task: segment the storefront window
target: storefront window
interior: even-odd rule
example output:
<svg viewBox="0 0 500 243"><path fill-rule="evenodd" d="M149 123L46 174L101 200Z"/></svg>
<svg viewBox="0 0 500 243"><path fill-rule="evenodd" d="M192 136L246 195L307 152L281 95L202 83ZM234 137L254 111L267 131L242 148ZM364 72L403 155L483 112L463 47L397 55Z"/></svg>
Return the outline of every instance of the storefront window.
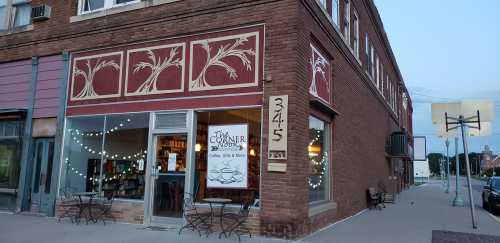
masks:
<svg viewBox="0 0 500 243"><path fill-rule="evenodd" d="M260 169L261 113L260 109L244 109L240 110L234 110L203 112L199 112L197 116L197 135L195 148L196 154L196 168L194 188L194 192L196 195L196 201L201 202L203 198L212 197L219 197L232 199L232 203L255 202L259 197ZM238 144L235 149L235 144Z"/></svg>
<svg viewBox="0 0 500 243"><path fill-rule="evenodd" d="M144 194L146 159L149 118L149 114L126 114L120 115L68 118L65 142L64 162L65 166L63 172L62 189L67 192L102 192L106 194L113 193L117 198L138 199L143 199Z"/></svg>
<svg viewBox="0 0 500 243"><path fill-rule="evenodd" d="M309 185L309 202L315 202L324 200L328 200L329 195L328 191L329 175L328 171L329 165L328 138L328 124L316 117L310 116L309 119L309 135L310 141L308 147L310 170L308 181Z"/></svg>
<svg viewBox="0 0 500 243"><path fill-rule="evenodd" d="M5 120L0 122L0 209L13 209L15 206L15 191L18 187L20 168L20 156L22 144L20 136L21 136L23 126L23 122L16 120Z"/></svg>

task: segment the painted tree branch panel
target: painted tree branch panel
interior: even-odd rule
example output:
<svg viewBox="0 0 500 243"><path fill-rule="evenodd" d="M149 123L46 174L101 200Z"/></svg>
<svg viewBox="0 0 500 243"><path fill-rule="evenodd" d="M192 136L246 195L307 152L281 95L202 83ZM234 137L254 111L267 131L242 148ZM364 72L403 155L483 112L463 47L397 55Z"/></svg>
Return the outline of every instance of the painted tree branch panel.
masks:
<svg viewBox="0 0 500 243"><path fill-rule="evenodd" d="M309 85L309 93L313 96L331 105L331 75L331 62L327 57L321 50L321 49L314 44L310 43L310 48L311 52L309 62Z"/></svg>
<svg viewBox="0 0 500 243"><path fill-rule="evenodd" d="M264 27L260 25L217 32L213 32L170 39L158 40L96 50L78 52L72 54L67 105L67 115L86 114L93 114L114 109L121 104L129 104L130 109L163 110L185 108L214 107L223 98L237 97L243 100L245 105L258 105L262 103L261 99L240 96L255 95L261 97L262 91L263 63ZM148 101L147 105L143 104Z"/></svg>

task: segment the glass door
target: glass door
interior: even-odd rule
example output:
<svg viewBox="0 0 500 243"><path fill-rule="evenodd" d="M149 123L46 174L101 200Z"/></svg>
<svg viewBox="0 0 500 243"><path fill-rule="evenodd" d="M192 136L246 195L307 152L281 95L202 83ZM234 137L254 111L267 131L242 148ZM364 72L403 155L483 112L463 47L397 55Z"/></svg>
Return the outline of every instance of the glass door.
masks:
<svg viewBox="0 0 500 243"><path fill-rule="evenodd" d="M40 213L45 214L49 213L51 205L50 200L51 184L52 176L52 169L54 153L54 139L36 139L34 143L33 168L33 177L31 195L31 211Z"/></svg>
<svg viewBox="0 0 500 243"><path fill-rule="evenodd" d="M153 221L162 220L158 218L182 218L186 174L187 138L187 134L168 134L164 135L159 135L155 136L155 156L154 158L155 164L152 170L152 194L151 212Z"/></svg>

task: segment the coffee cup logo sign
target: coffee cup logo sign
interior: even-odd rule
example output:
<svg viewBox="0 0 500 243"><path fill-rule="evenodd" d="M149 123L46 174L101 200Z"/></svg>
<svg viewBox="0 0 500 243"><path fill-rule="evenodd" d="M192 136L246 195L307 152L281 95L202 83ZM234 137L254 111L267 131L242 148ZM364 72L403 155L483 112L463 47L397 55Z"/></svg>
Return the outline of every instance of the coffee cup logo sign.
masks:
<svg viewBox="0 0 500 243"><path fill-rule="evenodd" d="M238 125L209 126L208 137L207 187L212 188L247 188L247 158L248 138L248 124L236 124Z"/></svg>

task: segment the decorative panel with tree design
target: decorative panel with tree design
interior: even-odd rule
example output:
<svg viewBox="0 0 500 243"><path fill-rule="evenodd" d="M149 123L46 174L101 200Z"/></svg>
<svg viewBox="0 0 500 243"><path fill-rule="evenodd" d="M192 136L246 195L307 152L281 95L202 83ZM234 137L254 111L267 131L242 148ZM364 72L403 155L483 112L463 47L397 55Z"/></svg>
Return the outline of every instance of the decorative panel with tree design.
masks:
<svg viewBox="0 0 500 243"><path fill-rule="evenodd" d="M208 39L197 40L191 42L190 85L190 90L193 91L219 89L245 87L258 86L259 53L258 32L237 35Z"/></svg>
<svg viewBox="0 0 500 243"><path fill-rule="evenodd" d="M247 27L148 41L106 48L72 53L72 61L66 115L100 114L110 112L165 110L220 107L222 98L227 99L233 97L232 102L239 105L260 105L262 101L262 93L264 28L263 24Z"/></svg>
<svg viewBox="0 0 500 243"><path fill-rule="evenodd" d="M311 44L311 52L309 62L309 92L312 96L316 97L329 104L331 103L331 64L329 59L321 52L319 48Z"/></svg>
<svg viewBox="0 0 500 243"><path fill-rule="evenodd" d="M113 52L104 54L80 57L73 60L73 68L71 82L71 89L70 100L79 100L96 99L114 97L119 97L121 94L121 76L123 53L121 52Z"/></svg>

